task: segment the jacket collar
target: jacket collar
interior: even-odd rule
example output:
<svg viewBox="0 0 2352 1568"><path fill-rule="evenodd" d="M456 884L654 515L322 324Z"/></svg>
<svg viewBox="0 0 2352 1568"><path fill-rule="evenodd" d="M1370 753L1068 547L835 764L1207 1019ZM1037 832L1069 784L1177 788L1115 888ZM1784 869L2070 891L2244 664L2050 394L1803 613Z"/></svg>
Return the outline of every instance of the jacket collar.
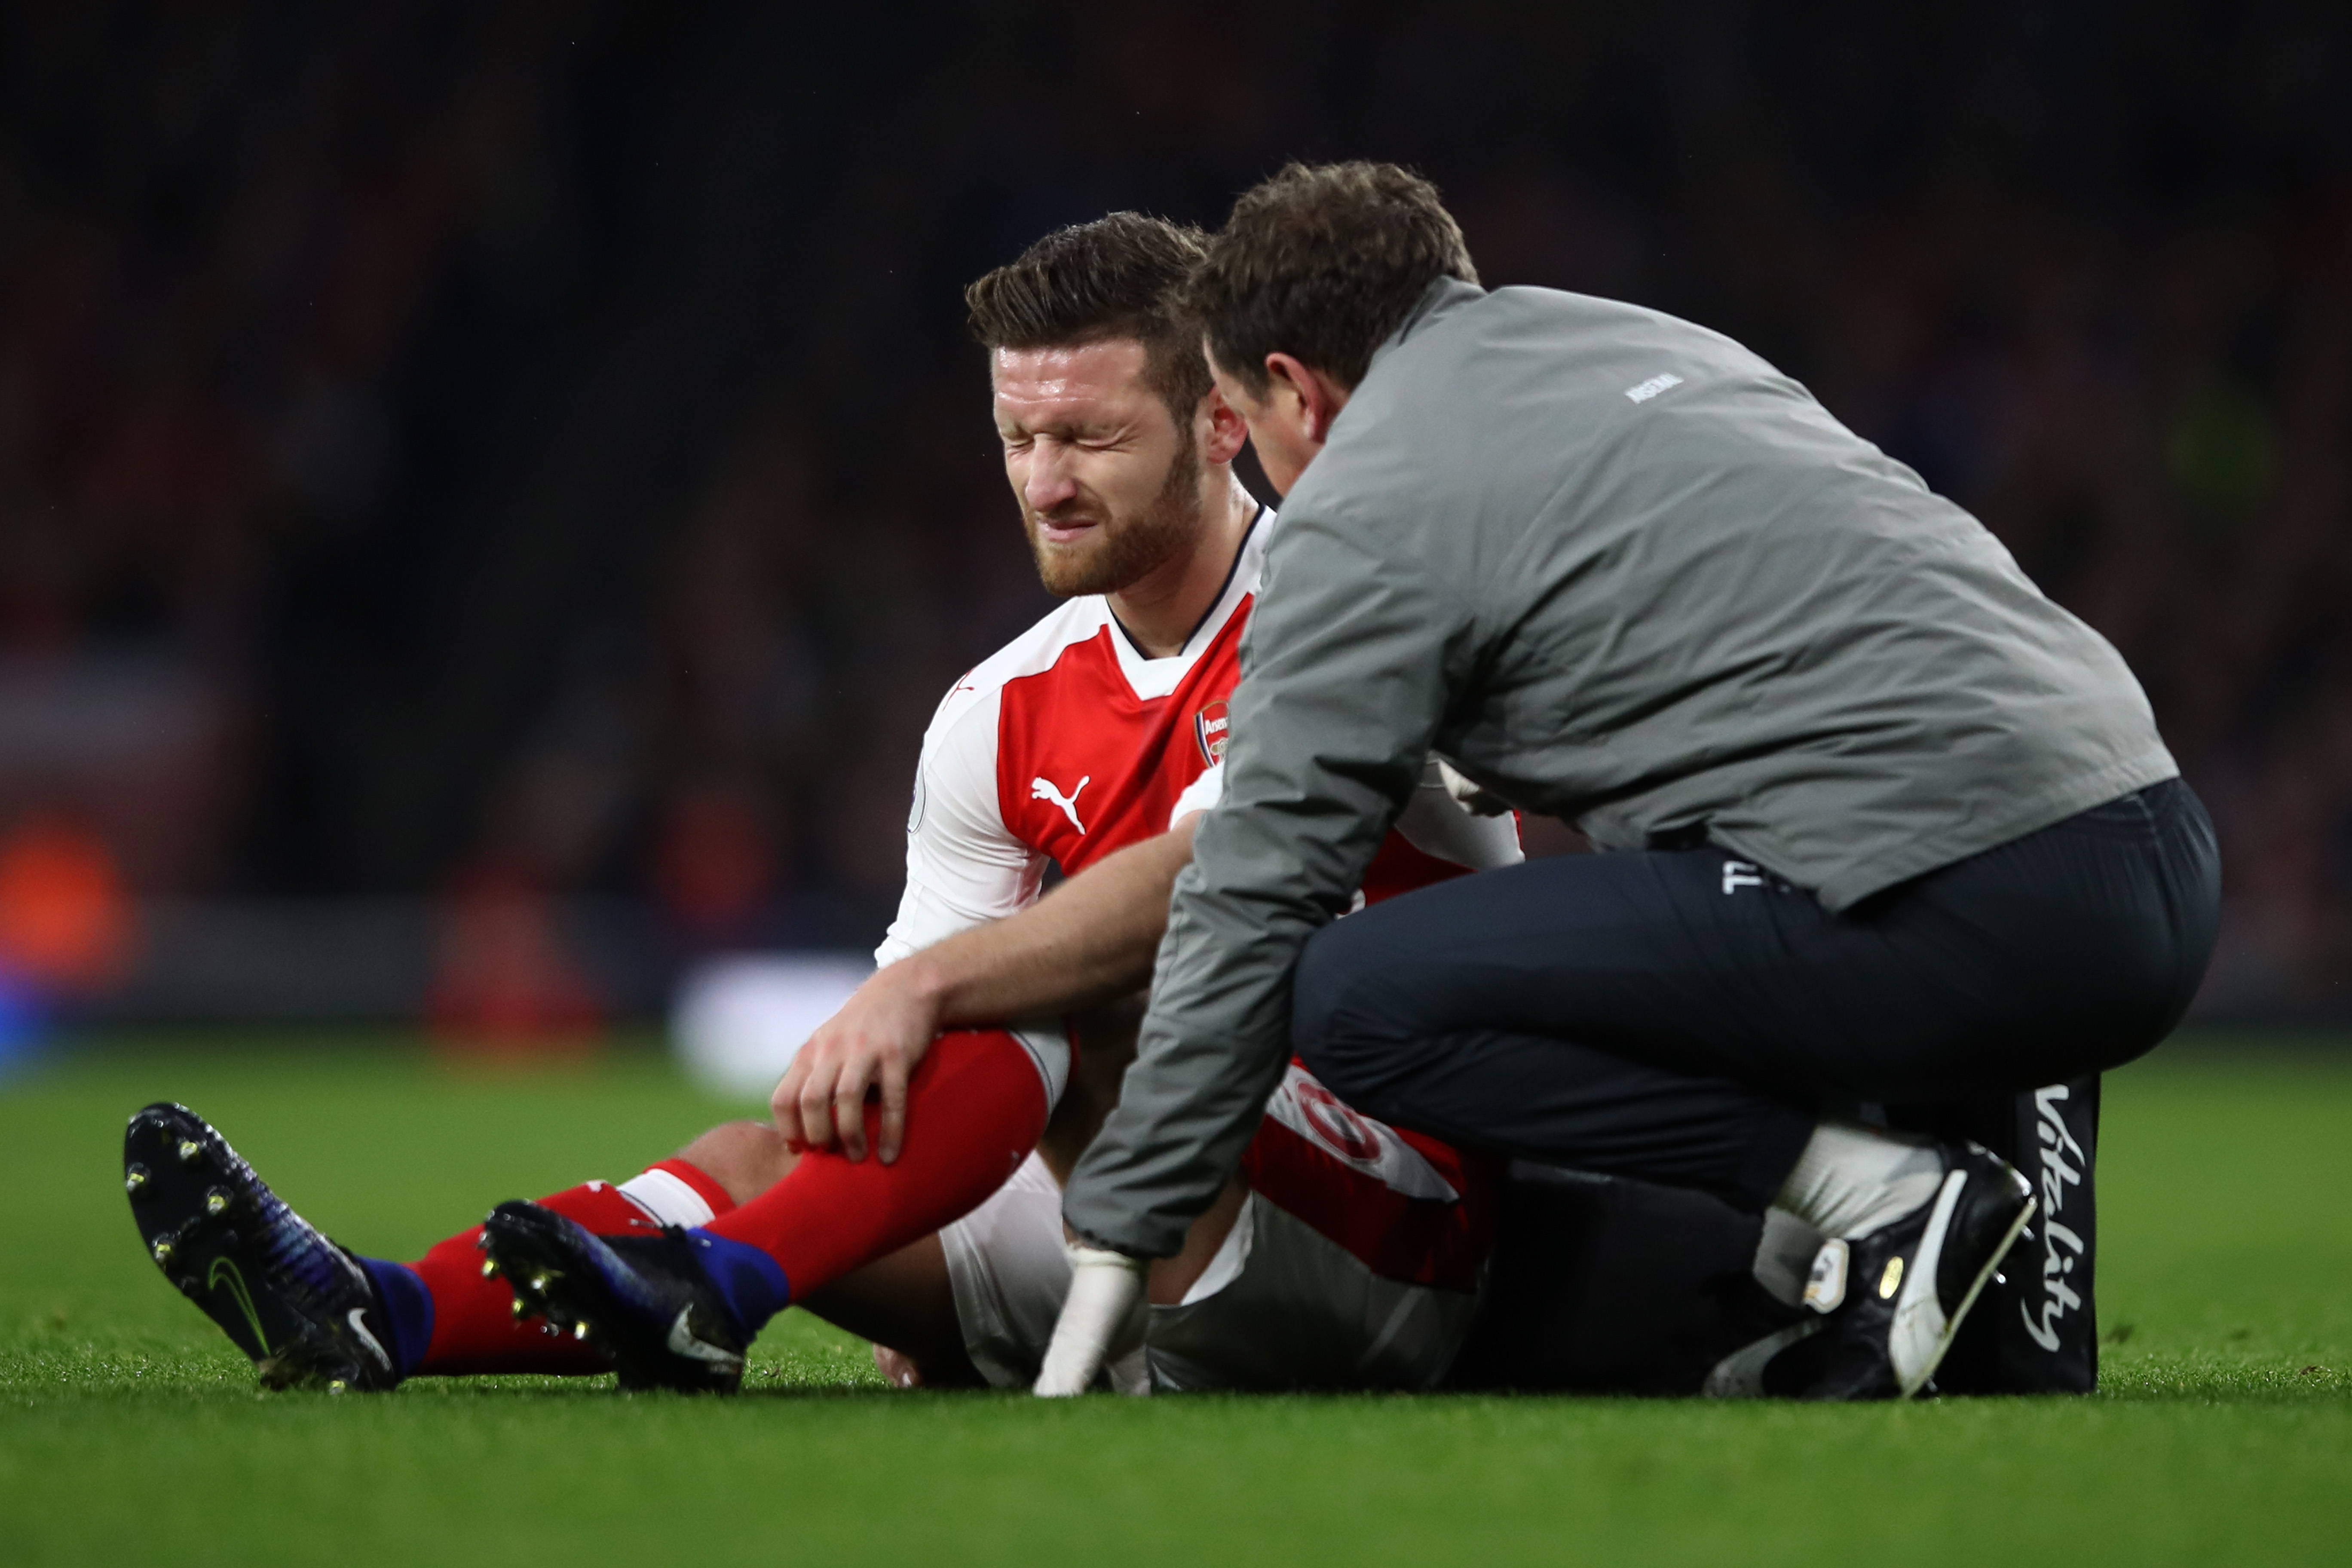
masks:
<svg viewBox="0 0 2352 1568"><path fill-rule="evenodd" d="M1367 381L1386 356L1420 330L1471 301L1484 298L1487 291L1478 285L1443 276L1432 283L1394 331L1375 351L1366 369Z"/></svg>

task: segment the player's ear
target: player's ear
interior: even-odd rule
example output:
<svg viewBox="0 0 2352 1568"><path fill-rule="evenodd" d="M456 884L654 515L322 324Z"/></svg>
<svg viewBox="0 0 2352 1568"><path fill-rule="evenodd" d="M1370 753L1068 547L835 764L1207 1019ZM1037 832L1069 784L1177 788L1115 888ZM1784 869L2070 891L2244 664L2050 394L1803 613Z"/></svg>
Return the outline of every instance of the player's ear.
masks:
<svg viewBox="0 0 2352 1568"><path fill-rule="evenodd" d="M1195 432L1203 458L1210 464L1228 464L1236 458L1248 438L1247 424L1213 385L1196 405Z"/></svg>

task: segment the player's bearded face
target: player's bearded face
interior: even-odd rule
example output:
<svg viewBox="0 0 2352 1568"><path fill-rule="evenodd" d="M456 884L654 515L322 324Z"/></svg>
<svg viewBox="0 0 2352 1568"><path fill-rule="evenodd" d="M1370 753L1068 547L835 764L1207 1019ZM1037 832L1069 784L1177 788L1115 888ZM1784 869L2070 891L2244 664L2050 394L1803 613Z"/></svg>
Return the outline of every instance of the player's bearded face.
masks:
<svg viewBox="0 0 2352 1568"><path fill-rule="evenodd" d="M1184 554L1197 543L1202 515L1200 451L1191 421L1178 421L1143 378L1143 350L1138 342L1115 341L1066 349L997 352L994 366L997 419L1007 467L1041 578L1049 591L1063 596L1119 592Z"/></svg>
<svg viewBox="0 0 2352 1568"><path fill-rule="evenodd" d="M1066 505L1039 512L1024 504L1024 521L1043 584L1053 594L1065 597L1118 592L1188 551L1197 535L1202 515L1196 446L1190 426L1181 429L1178 448L1166 465L1158 489L1143 503L1123 506L1083 490ZM1076 541L1060 541L1048 536L1047 528L1082 519L1093 522Z"/></svg>

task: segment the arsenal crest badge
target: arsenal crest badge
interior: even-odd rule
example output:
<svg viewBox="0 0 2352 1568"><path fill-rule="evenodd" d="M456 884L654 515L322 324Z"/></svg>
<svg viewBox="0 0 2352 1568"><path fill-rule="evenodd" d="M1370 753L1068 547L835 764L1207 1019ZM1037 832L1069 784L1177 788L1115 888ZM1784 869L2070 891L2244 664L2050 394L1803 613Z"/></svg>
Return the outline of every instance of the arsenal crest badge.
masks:
<svg viewBox="0 0 2352 1568"><path fill-rule="evenodd" d="M1228 704L1220 700L1203 708L1196 716L1196 738L1204 761L1211 764L1220 763L1224 756L1229 731Z"/></svg>

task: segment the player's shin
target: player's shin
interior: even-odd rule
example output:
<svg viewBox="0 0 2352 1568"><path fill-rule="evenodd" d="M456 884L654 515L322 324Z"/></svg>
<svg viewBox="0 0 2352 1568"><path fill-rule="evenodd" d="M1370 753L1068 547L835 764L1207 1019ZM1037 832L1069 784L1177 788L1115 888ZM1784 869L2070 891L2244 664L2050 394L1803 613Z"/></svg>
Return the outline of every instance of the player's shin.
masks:
<svg viewBox="0 0 2352 1568"><path fill-rule="evenodd" d="M776 1185L698 1232L717 1244L702 1255L704 1266L748 1335L783 1306L963 1216L1000 1187L1037 1143L1051 1107L1032 1048L1008 1030L955 1030L940 1037L909 1081L904 1148L895 1163L849 1160L835 1150L809 1151ZM867 1107L869 1148L878 1141L878 1107ZM1066 1050L1058 1041L1045 1041L1045 1049Z"/></svg>
<svg viewBox="0 0 2352 1568"><path fill-rule="evenodd" d="M445 1239L411 1265L361 1258L393 1323L404 1375L549 1374L592 1373L607 1370L604 1357L587 1344L549 1332L540 1321L517 1319L509 1285L487 1268L478 1226ZM720 1184L686 1160L660 1161L626 1183L590 1182L540 1200L541 1205L600 1235L653 1234L666 1226L698 1226L731 1209L734 1202Z"/></svg>

